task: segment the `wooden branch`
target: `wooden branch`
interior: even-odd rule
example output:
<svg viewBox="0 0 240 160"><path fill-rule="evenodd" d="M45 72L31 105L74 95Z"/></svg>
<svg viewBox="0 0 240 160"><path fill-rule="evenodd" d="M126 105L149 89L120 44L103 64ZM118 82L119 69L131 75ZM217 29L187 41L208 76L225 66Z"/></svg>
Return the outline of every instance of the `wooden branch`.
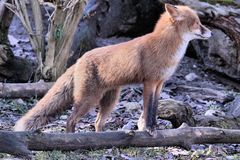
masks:
<svg viewBox="0 0 240 160"><path fill-rule="evenodd" d="M5 4L7 0L4 0L0 1L0 23L2 20L5 9Z"/></svg>
<svg viewBox="0 0 240 160"><path fill-rule="evenodd" d="M1 0L0 3L0 44L4 44L7 45L7 49L8 47L10 51L9 43L8 38L8 30L11 23L13 17L13 13L5 7L5 3L11 1L9 0Z"/></svg>
<svg viewBox="0 0 240 160"><path fill-rule="evenodd" d="M190 86L184 85L179 85L173 90L180 90L178 91L189 92L187 93L191 96L190 97L198 99L203 99L214 100L223 103L228 102L234 99L235 98L231 96L220 91L209 88L203 88Z"/></svg>
<svg viewBox="0 0 240 160"><path fill-rule="evenodd" d="M36 97L40 97L44 96L45 93L50 89L53 84L53 83L38 82L36 83L0 83L0 98L25 98Z"/></svg>
<svg viewBox="0 0 240 160"><path fill-rule="evenodd" d="M211 72L211 74L214 74L221 83L232 87L238 90L240 90L240 83L237 81L232 80L234 79L229 79L229 78L221 74L219 74L215 72Z"/></svg>
<svg viewBox="0 0 240 160"><path fill-rule="evenodd" d="M10 132L0 131L0 152L23 156L30 152L28 150L43 151L49 151L54 150L69 151L83 149L99 149L115 147L149 147L172 146L178 146L186 148L190 148L190 145L195 144L204 144L229 143L240 144L240 130L231 130L218 128L206 127L190 127L183 125L177 129L157 130L155 135L151 136L146 132L136 132L132 131L128 132L121 131L111 132L106 132L96 133L96 132L68 134L67 133L59 134L48 133L32 132ZM9 149L8 145L15 147Z"/></svg>
<svg viewBox="0 0 240 160"><path fill-rule="evenodd" d="M10 49L9 46L5 45L1 45L0 43L0 66L7 64L7 63L11 58L12 60L13 54Z"/></svg>
<svg viewBox="0 0 240 160"><path fill-rule="evenodd" d="M38 59L38 63L39 63L38 69L40 69L41 70L43 66L42 61L42 60L44 56L44 52L45 48L44 43L43 24L43 21L42 14L40 6L40 2L36 0L31 0L31 4L33 13L33 17L35 25L34 26L36 27L35 32L35 36L34 34L36 41L34 42L38 43L35 45L37 46L36 51ZM35 78L37 78L36 76L35 74Z"/></svg>
<svg viewBox="0 0 240 160"><path fill-rule="evenodd" d="M17 135L13 132L8 132L0 131L0 153L8 153L14 155L21 156L19 157L24 157L30 159L31 155L31 151L29 151L25 143L19 138L21 137Z"/></svg>

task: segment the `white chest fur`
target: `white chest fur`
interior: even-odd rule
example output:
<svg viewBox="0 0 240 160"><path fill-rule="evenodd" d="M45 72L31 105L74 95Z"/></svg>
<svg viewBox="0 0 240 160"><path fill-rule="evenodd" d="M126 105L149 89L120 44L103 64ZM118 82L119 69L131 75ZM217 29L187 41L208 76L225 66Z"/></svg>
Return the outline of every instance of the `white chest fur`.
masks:
<svg viewBox="0 0 240 160"><path fill-rule="evenodd" d="M180 62L180 61L183 57L184 56L189 42L183 41L177 49L177 50L174 56L173 57L175 61Z"/></svg>
<svg viewBox="0 0 240 160"><path fill-rule="evenodd" d="M186 50L190 40L192 39L192 37L188 35L183 35L183 40L182 42L177 49L175 54L173 54L172 61L176 62L175 65L165 68L164 74L162 75L164 75L164 79L169 79L174 73L179 63L185 54Z"/></svg>
<svg viewBox="0 0 240 160"><path fill-rule="evenodd" d="M187 34L183 34L182 39L182 41L177 49L176 53L174 57L176 61L180 62L181 58L182 59L185 54L187 47L189 43L194 37L193 38L192 34L186 33Z"/></svg>

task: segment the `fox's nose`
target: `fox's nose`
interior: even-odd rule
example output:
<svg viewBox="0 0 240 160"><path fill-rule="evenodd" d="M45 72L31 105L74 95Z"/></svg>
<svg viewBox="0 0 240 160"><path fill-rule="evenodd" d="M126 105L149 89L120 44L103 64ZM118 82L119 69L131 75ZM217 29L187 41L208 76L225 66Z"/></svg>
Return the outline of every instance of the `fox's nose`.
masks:
<svg viewBox="0 0 240 160"><path fill-rule="evenodd" d="M213 32L211 30L210 33L211 31L211 36L213 36Z"/></svg>

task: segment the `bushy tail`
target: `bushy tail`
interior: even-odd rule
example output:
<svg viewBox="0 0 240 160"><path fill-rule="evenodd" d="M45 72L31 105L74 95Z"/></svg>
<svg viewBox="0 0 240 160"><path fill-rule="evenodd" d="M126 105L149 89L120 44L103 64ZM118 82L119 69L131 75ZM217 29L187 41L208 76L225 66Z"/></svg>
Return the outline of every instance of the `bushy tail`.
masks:
<svg viewBox="0 0 240 160"><path fill-rule="evenodd" d="M19 120L17 121L15 126L14 127L14 131L19 131L32 130L37 129L46 124L58 113L68 108L73 99L73 78L74 66L76 65L72 65L61 77L60 76L54 85L40 101Z"/></svg>

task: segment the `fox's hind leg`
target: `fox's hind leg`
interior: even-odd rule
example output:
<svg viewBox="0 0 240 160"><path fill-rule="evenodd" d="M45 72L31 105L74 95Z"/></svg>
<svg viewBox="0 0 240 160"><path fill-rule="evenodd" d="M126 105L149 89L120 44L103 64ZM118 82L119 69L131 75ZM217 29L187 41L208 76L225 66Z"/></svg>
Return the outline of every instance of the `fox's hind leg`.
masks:
<svg viewBox="0 0 240 160"><path fill-rule="evenodd" d="M95 126L96 132L98 132L102 131L103 127L104 126L108 116L110 114L114 107L118 99L120 91L120 88L116 88L109 90L105 92L105 93L100 101L100 106L98 114L96 119Z"/></svg>
<svg viewBox="0 0 240 160"><path fill-rule="evenodd" d="M79 102L75 102L73 105L74 109L67 121L66 132L75 132L75 127L76 125L79 121L81 117L87 113L90 109L90 107L94 104L92 104L88 102L88 103L81 101Z"/></svg>
<svg viewBox="0 0 240 160"><path fill-rule="evenodd" d="M73 105L74 109L67 121L67 127L66 131L69 132L75 132L75 127L78 122L79 122L80 118L88 112L91 108L96 106L99 102L100 98L102 97L102 93L100 92L96 93L95 91L95 93L90 95L91 94L83 95L79 96L79 95L74 97L74 103Z"/></svg>

